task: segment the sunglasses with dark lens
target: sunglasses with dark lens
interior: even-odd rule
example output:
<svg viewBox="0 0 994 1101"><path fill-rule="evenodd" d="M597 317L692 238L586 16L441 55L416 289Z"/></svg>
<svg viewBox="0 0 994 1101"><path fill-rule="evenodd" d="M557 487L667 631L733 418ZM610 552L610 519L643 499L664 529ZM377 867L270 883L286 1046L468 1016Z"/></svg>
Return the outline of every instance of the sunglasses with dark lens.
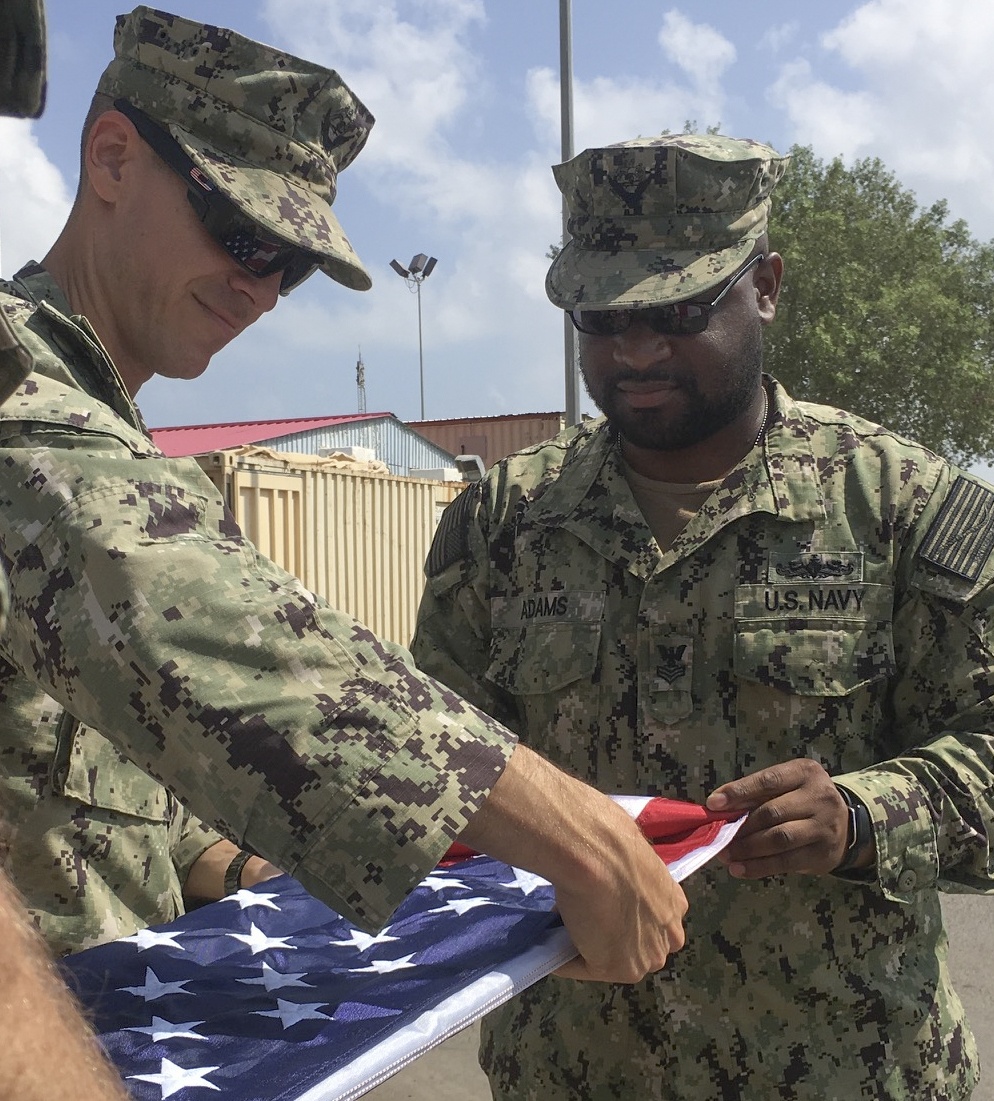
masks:
<svg viewBox="0 0 994 1101"><path fill-rule="evenodd" d="M187 197L198 219L212 238L243 268L260 279L281 271L280 295L286 295L310 276L319 267L316 258L306 251L274 239L263 231L216 188L169 133L127 100L117 99L113 106L131 121L142 138L164 162L182 178L187 186Z"/></svg>
<svg viewBox="0 0 994 1101"><path fill-rule="evenodd" d="M704 332L708 326L711 313L741 278L764 259L764 254L757 254L748 261L723 288L711 303L680 302L661 306L638 309L574 309L568 313L575 328L583 334L597 336L617 336L628 330L632 324L642 323L658 334L675 336L694 335Z"/></svg>

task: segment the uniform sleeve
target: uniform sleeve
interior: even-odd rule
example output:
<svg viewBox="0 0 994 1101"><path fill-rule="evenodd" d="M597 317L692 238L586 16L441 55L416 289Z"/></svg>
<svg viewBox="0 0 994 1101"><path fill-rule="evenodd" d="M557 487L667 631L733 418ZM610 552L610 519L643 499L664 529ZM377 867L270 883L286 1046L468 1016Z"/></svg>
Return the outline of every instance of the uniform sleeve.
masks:
<svg viewBox="0 0 994 1101"><path fill-rule="evenodd" d="M425 567L426 581L411 649L419 667L513 729L517 722L516 707L510 694L502 692L486 675L490 662L491 616L488 590L489 552L485 532L484 483L475 483L467 488L446 510L437 532Z"/></svg>
<svg viewBox="0 0 994 1101"><path fill-rule="evenodd" d="M216 830L296 876L311 892L363 927L377 928L432 866L490 792L514 747L508 730L417 670L408 652L384 644L362 625L335 611L254 550L233 524L215 490L192 461L136 456L111 435L23 423L15 436L8 425L0 453L0 505L7 520L0 532L0 550L10 575L13 620L2 646L9 661L79 718L98 729Z"/></svg>
<svg viewBox="0 0 994 1101"><path fill-rule="evenodd" d="M990 555L994 537L994 489L954 471L937 488L919 525L910 559L910 581L894 612L894 641L898 672L892 697L894 733L900 747L892 759L834 779L856 793L869 807L877 846L877 872L882 887L891 899L906 900L916 891L937 887L954 890L994 892L992 841L994 834L994 561Z"/></svg>

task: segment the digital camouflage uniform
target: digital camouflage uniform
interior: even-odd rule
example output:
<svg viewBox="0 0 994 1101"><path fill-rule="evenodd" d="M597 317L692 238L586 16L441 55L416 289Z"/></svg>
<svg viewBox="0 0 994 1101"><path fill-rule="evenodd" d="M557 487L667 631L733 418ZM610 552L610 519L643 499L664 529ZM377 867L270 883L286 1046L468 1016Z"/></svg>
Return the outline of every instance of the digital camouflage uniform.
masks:
<svg viewBox="0 0 994 1101"><path fill-rule="evenodd" d="M311 892L362 926L377 928L432 866L490 792L515 745L511 733L415 669L407 652L382 642L263 557L243 538L217 491L192 459L167 459L158 451L90 323L72 309L50 276L35 264L0 286L0 312L34 368L0 414L0 563L9 573L12 600L7 633L0 644L0 800L16 832L11 873L55 951L75 950L176 915L186 870L220 833L297 877ZM370 280L330 210L337 174L361 149L373 119L335 73L228 32L142 7L117 21L114 58L97 90L126 98L164 124L196 161L199 173L283 241L306 248L336 281L362 289ZM177 803L177 797L212 825L204 827Z"/></svg>
<svg viewBox="0 0 994 1101"><path fill-rule="evenodd" d="M948 976L938 888L990 891L994 707L993 490L922 449L843 411L792 401L777 385L768 437L735 468L666 553L660 553L628 486L612 434L602 420L506 459L448 508L433 548L413 652L419 665L500 719L554 763L610 792L659 794L701 802L719 784L799 755L817 759L870 806L878 853L877 871L865 878L784 876L739 882L716 864L687 879L687 944L660 973L630 988L547 979L485 1019L481 1054L498 1097L540 1099L680 1098L691 1101L965 1098L978 1075L976 1046Z"/></svg>
<svg viewBox="0 0 994 1101"><path fill-rule="evenodd" d="M37 118L43 110L46 85L46 39L44 13L40 0L5 0L0 16L0 115ZM10 397L30 370L30 358L20 345L5 319L0 312L0 405ZM4 627L9 598L5 575L0 570L0 632Z"/></svg>

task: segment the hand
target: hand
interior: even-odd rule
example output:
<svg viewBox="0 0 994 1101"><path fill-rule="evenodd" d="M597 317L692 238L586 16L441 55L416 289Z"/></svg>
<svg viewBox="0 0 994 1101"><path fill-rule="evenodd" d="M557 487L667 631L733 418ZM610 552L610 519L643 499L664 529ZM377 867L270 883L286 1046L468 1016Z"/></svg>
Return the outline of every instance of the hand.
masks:
<svg viewBox="0 0 994 1101"><path fill-rule="evenodd" d="M683 918L688 908L685 896L627 813L604 795L561 772L539 756L519 744L490 796L460 836L461 843L547 878L555 887L558 910L580 956L555 972L564 978L632 983L663 967L669 953L684 946Z"/></svg>
<svg viewBox="0 0 994 1101"><path fill-rule="evenodd" d="M669 954L682 948L686 940L682 922L688 908L685 894L624 810L619 820L594 827L605 830L608 836L599 840L617 840L616 851L600 883L585 876L575 883L555 882L557 907L579 955L554 972L557 976L570 979L633 983L662 968Z"/></svg>
<svg viewBox="0 0 994 1101"><path fill-rule="evenodd" d="M733 877L755 879L786 873L821 875L831 873L843 859L848 839L849 815L846 805L830 777L820 763L806 758L797 758L760 771L720 787L708 797L707 807L715 811L749 811L748 818L732 842L719 856Z"/></svg>

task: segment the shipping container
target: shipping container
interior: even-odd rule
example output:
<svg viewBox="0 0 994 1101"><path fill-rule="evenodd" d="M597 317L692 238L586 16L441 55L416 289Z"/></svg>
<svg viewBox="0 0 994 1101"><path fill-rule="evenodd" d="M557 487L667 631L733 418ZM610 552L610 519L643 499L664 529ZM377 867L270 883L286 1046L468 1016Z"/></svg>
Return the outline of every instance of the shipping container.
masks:
<svg viewBox="0 0 994 1101"><path fill-rule="evenodd" d="M328 457L281 453L262 448L245 448L199 456L197 461L222 494L244 534L266 555L339 609L357 618L383 639L409 645L424 584L423 566L436 528L446 505L464 488L464 483L392 476L383 463L352 460L346 456Z"/></svg>

